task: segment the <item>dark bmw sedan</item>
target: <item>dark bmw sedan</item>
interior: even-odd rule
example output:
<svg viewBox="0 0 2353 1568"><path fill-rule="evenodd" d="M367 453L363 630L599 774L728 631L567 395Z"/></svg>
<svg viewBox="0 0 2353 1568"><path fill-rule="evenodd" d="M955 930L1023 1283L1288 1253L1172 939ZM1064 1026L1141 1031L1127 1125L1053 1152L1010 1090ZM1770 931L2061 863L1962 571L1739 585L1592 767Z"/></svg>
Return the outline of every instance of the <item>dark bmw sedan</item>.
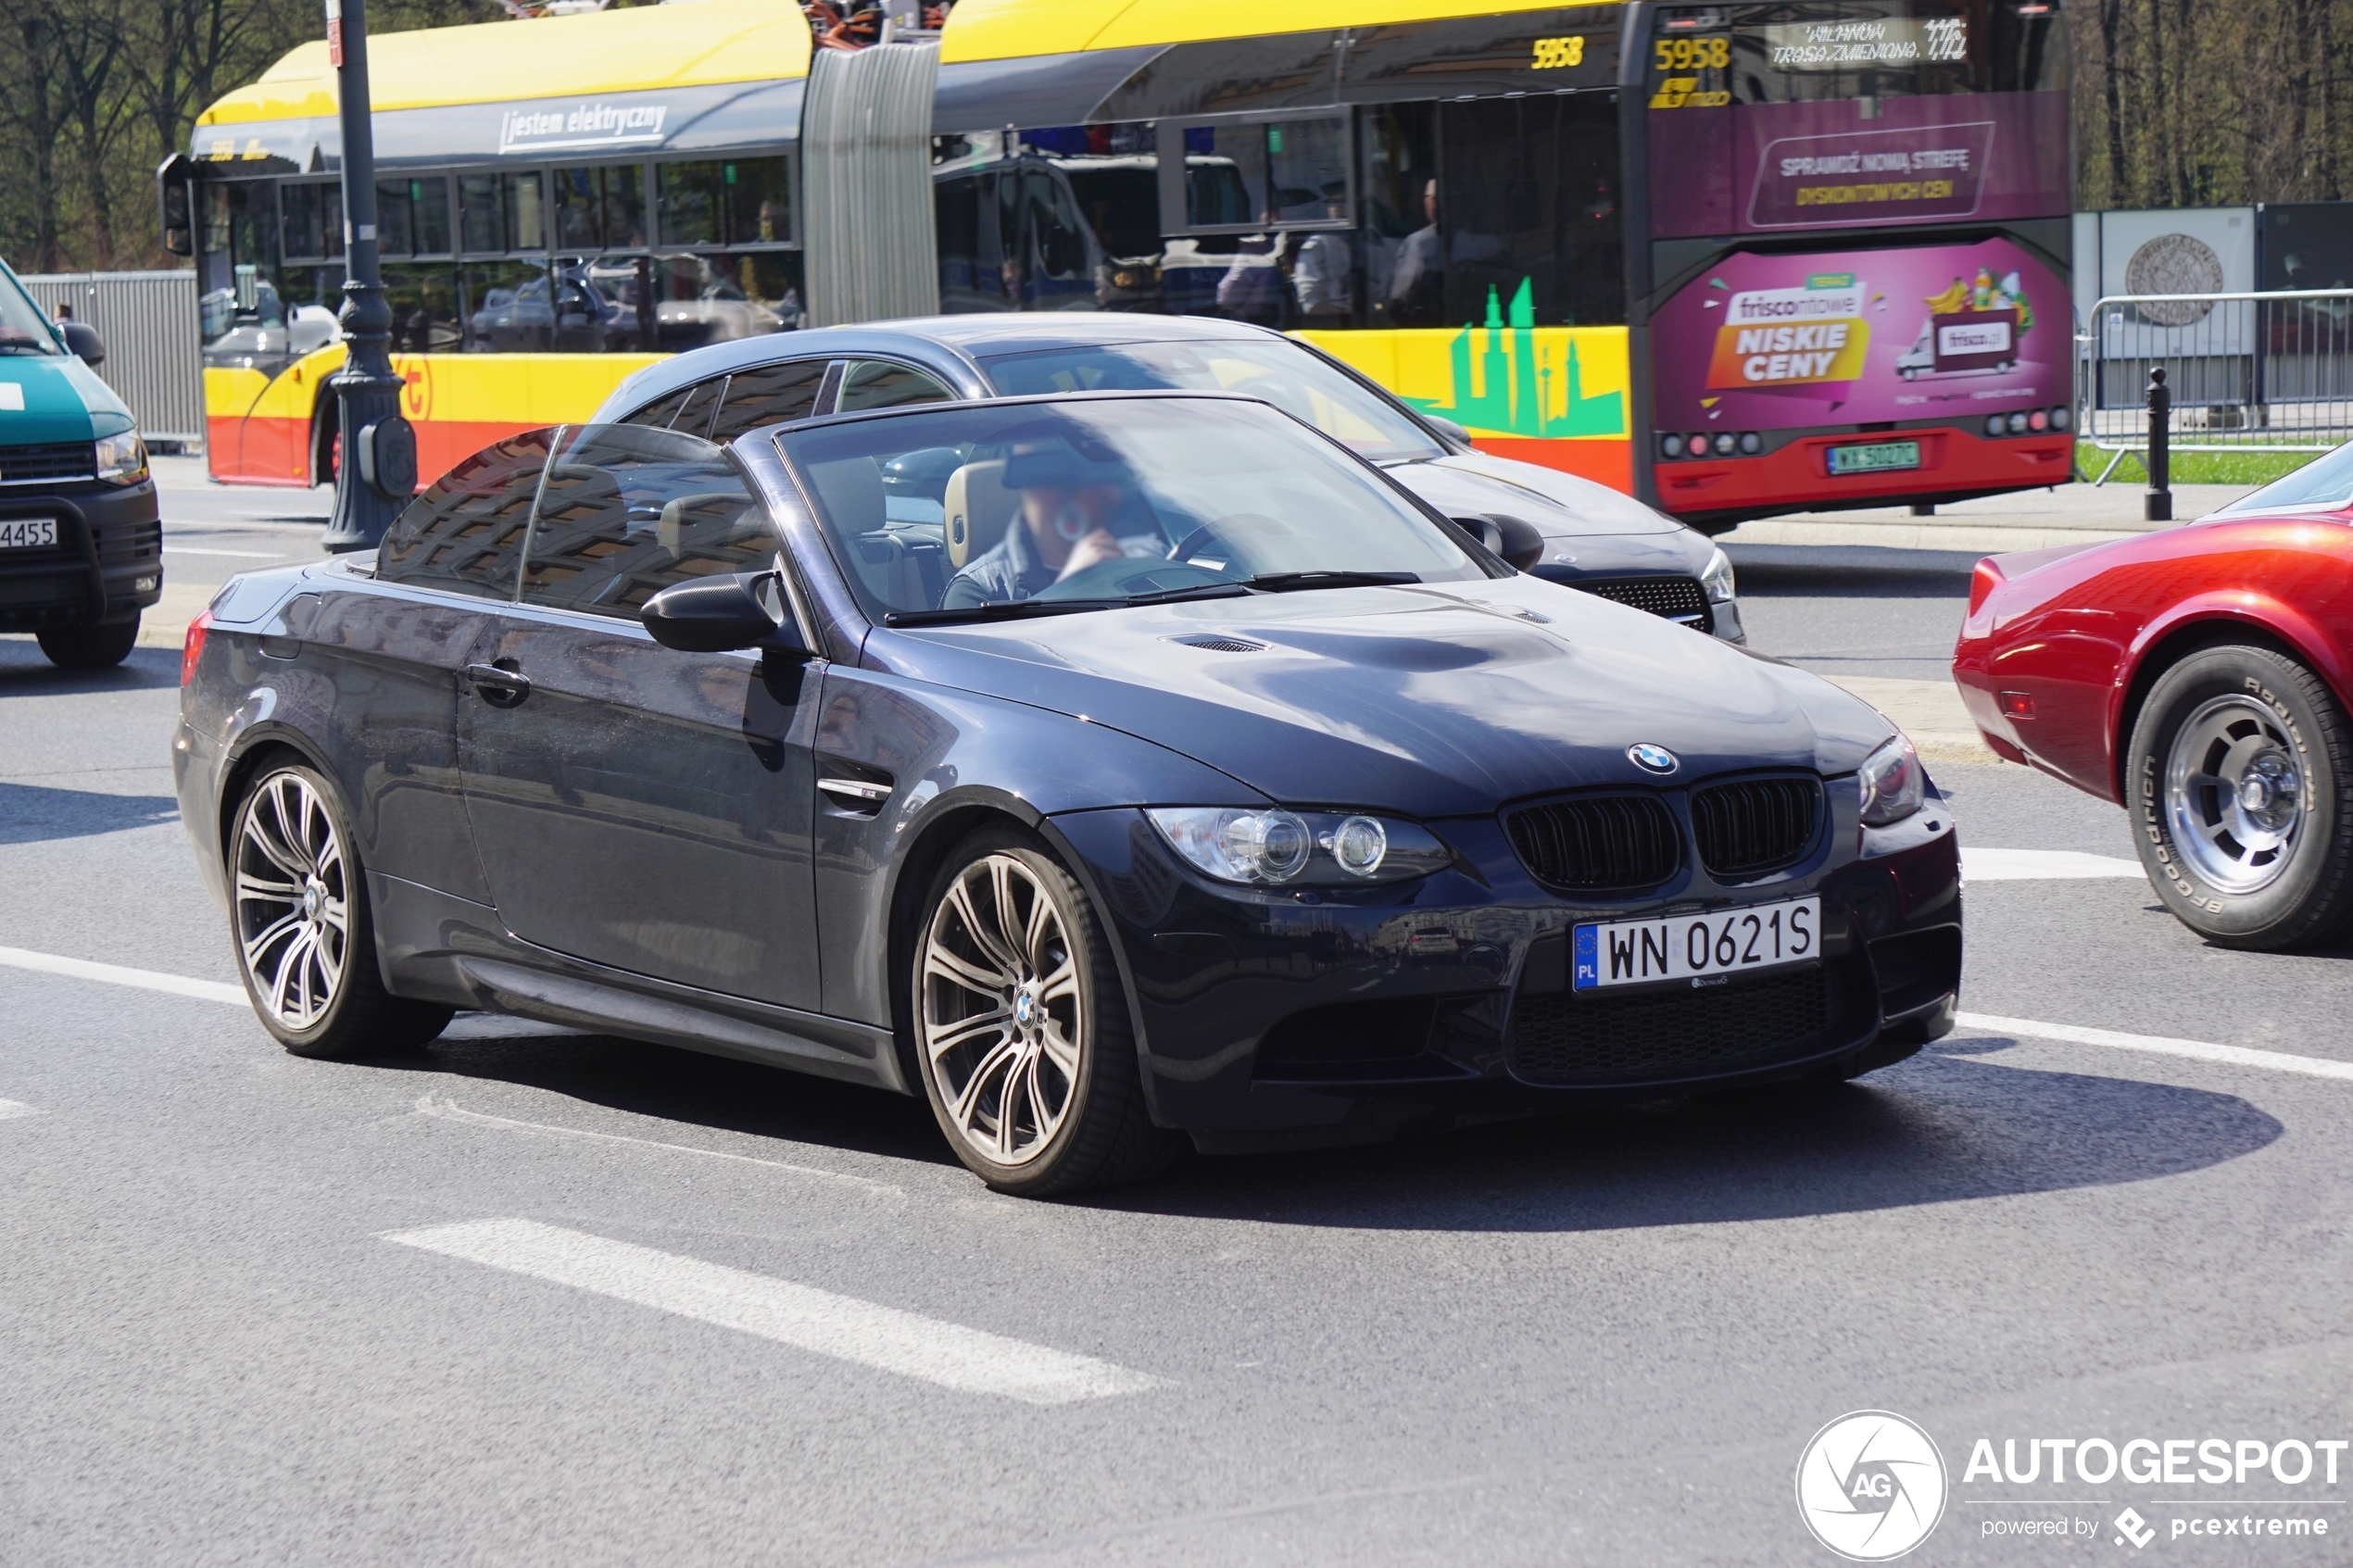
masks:
<svg viewBox="0 0 2353 1568"><path fill-rule="evenodd" d="M1218 389L1265 399L1340 441L1463 526L1519 571L1590 591L1736 643L1744 639L1732 570L1726 556L1699 533L1606 486L1564 472L1479 452L1458 428L1417 413L1347 366L1297 339L1238 321L1209 318L1066 313L947 316L758 337L667 358L623 382L594 418L677 430L724 443L764 423L925 402L1104 390Z"/></svg>
<svg viewBox="0 0 2353 1568"><path fill-rule="evenodd" d="M717 445L667 429L592 425L508 439L459 466L404 511L378 554L238 578L190 631L175 765L181 803L263 1023L298 1055L357 1056L426 1041L459 1009L497 1011L761 1060L927 1098L956 1154L993 1186L1041 1195L1149 1175L1187 1139L1209 1152L1370 1139L1615 1097L1639 1098L1781 1080L1834 1083L1905 1057L1950 1026L1962 957L1958 864L1950 816L1905 740L1875 710L1816 678L1628 608L1528 577L1340 445L1255 400L1211 394L1122 394L953 403L813 420Z"/></svg>

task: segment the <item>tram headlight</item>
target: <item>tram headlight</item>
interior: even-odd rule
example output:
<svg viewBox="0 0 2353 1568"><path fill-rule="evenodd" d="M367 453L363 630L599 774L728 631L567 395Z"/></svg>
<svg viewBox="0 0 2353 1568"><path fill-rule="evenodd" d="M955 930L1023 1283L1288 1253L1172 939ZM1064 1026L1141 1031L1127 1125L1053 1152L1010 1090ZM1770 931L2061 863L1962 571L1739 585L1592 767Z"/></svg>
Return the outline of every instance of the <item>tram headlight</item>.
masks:
<svg viewBox="0 0 2353 1568"><path fill-rule="evenodd" d="M1987 416L1984 424L1984 433L1990 437L2000 437L2007 430L2007 422L2004 416L1997 414Z"/></svg>
<svg viewBox="0 0 2353 1568"><path fill-rule="evenodd" d="M1684 447L1683 437L1679 433L1669 433L1660 437L1660 450L1664 458L1672 459L1681 457Z"/></svg>

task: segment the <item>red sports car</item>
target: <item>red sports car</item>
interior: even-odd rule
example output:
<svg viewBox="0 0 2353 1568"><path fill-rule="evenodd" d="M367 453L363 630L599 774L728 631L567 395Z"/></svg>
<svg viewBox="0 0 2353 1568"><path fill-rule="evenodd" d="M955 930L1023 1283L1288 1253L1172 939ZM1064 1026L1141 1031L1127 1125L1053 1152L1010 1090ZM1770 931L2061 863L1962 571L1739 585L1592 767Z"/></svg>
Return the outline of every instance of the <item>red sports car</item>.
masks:
<svg viewBox="0 0 2353 1568"><path fill-rule="evenodd" d="M2344 446L2200 521L2125 540L1992 557L1978 563L1953 671L1973 719L1994 750L2125 806L2133 814L2138 853L2162 899L2185 924L2219 945L2270 949L2323 940L2353 923L2353 445Z"/></svg>

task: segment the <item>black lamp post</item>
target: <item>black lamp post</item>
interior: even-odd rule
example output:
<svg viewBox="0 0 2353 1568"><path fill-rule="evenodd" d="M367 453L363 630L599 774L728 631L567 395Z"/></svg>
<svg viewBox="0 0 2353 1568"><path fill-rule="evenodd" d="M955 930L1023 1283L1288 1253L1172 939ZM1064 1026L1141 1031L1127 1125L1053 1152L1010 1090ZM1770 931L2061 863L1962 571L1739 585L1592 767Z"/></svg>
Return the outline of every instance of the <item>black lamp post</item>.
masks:
<svg viewBox="0 0 2353 1568"><path fill-rule="evenodd" d="M398 410L402 383L390 360L391 315L380 271L364 0L326 0L330 57L337 71L342 152L341 165L346 276L339 321L347 345L346 365L329 383L339 401L340 459L336 467L334 508L321 545L331 553L375 548L396 513L414 494L417 474L414 431Z"/></svg>

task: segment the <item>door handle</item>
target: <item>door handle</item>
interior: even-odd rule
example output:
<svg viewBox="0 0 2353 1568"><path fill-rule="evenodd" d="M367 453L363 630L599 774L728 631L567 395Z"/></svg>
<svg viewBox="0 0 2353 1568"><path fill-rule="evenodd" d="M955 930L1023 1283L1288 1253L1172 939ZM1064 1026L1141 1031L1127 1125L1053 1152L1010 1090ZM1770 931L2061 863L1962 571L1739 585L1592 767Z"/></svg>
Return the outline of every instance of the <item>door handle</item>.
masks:
<svg viewBox="0 0 2353 1568"><path fill-rule="evenodd" d="M461 679L473 689L484 701L496 708L510 709L519 706L531 693L533 684L517 671L496 664L469 664L462 669Z"/></svg>

